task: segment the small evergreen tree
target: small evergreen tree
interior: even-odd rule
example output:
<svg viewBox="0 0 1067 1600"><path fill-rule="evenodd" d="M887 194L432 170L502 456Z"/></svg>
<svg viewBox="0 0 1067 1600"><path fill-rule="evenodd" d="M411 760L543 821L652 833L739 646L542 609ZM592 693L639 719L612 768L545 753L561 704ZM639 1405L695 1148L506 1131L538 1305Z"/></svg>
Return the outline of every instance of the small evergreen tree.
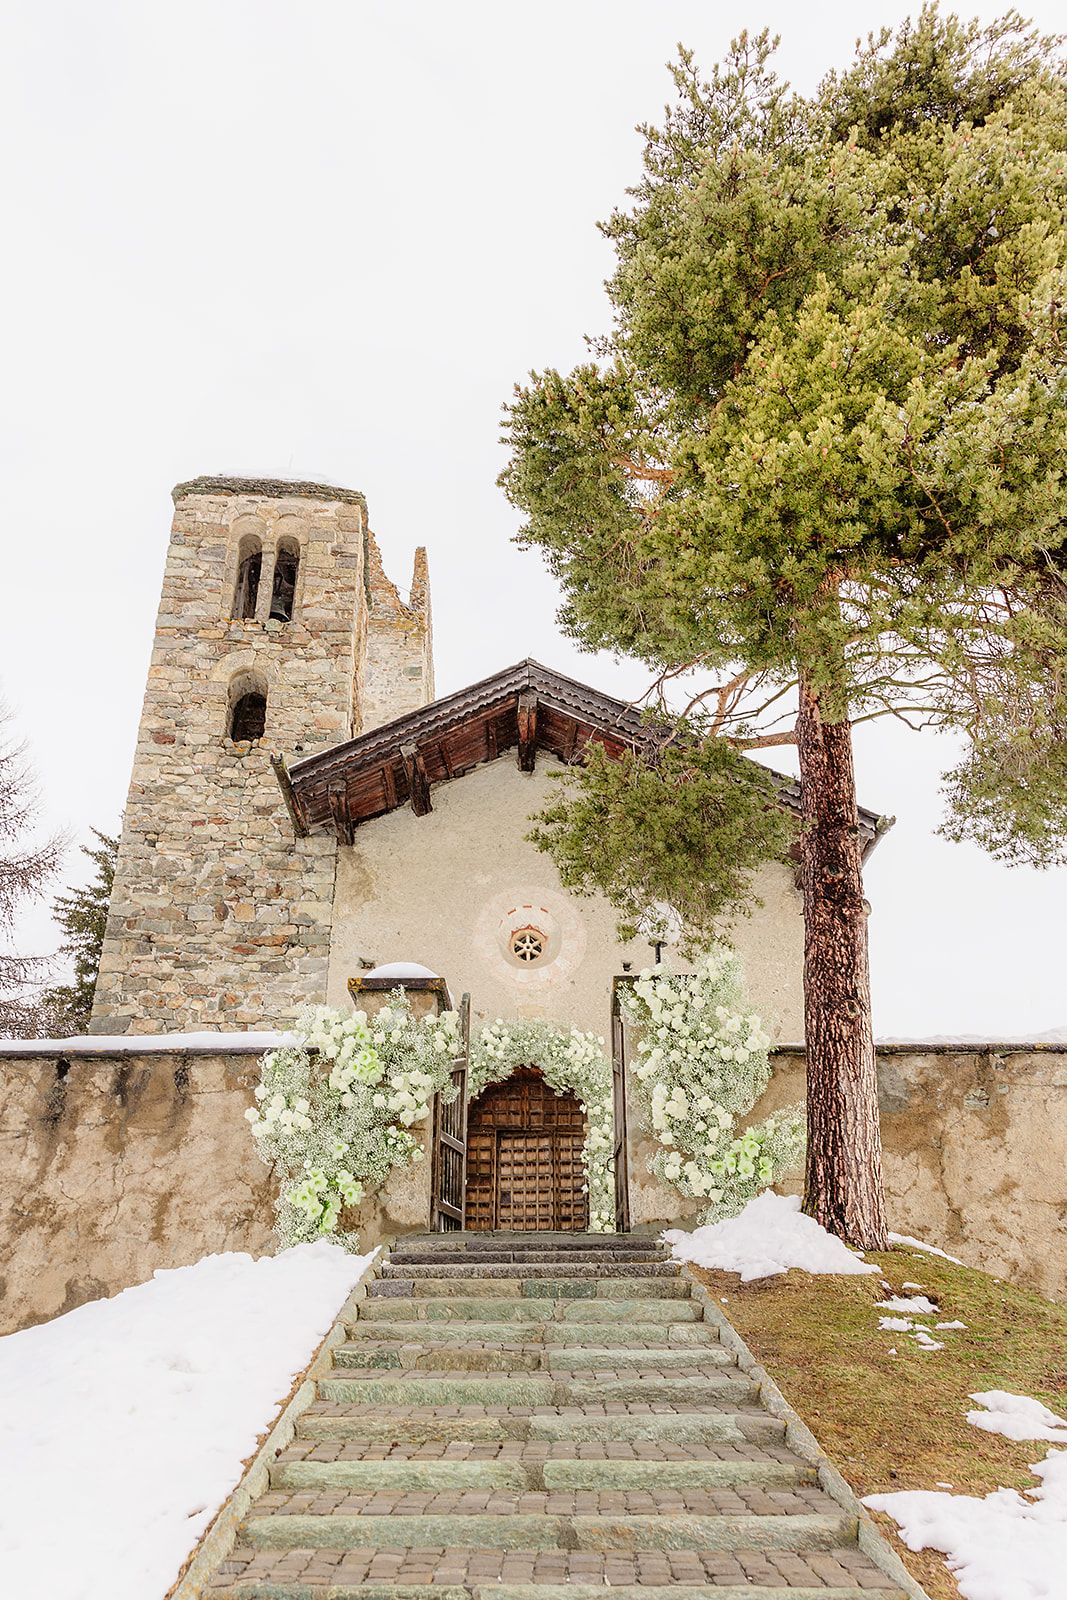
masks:
<svg viewBox="0 0 1067 1600"><path fill-rule="evenodd" d="M0 1037L37 1037L45 1013L33 986L40 981L44 958L19 954L8 947L17 913L25 903L40 898L56 869L64 843L59 836L35 844L31 836L38 807L32 778L25 761L25 749L5 735L10 716L0 705L0 941Z"/></svg>
<svg viewBox="0 0 1067 1600"><path fill-rule="evenodd" d="M65 934L59 952L73 961L74 982L49 988L42 998L48 1011L49 1033L55 1036L74 1035L86 1032L91 1014L99 969L118 852L118 839L92 828L97 846L82 845L81 851L95 866L95 874L88 884L70 888L53 901L54 916Z"/></svg>
<svg viewBox="0 0 1067 1600"><path fill-rule="evenodd" d="M660 685L690 682L689 736L726 742L730 757L700 773L710 802L734 816L722 839L759 830L764 797L740 780L744 752L795 742L802 784L808 1146L805 1204L821 1223L859 1247L881 1247L886 1237L866 929L851 734L853 724L882 714L962 731L972 750L950 779L951 831L1019 859L1051 859L1062 852L1067 811L1065 639L1065 378L1067 91L1056 41L1039 37L1014 13L986 29L925 7L917 20L867 41L849 71L831 74L808 99L792 93L771 72L772 40L742 36L706 80L685 50L673 72L678 97L659 128L647 128L643 178L603 229L616 249L612 331L571 374L537 373L508 408L505 490L525 518L521 541L541 549L564 589L563 625L587 647L629 654L648 664ZM709 859L684 788L663 782L651 856L633 819L649 812L649 784L597 762L542 823L542 837L576 885L607 890L631 921L636 900L680 898L706 939L722 907L723 864Z"/></svg>

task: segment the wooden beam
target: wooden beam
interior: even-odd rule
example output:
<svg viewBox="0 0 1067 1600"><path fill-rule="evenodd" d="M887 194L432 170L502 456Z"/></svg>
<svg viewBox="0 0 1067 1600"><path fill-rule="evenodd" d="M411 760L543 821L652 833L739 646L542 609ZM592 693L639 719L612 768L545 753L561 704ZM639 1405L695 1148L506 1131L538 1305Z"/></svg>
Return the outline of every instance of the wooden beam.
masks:
<svg viewBox="0 0 1067 1600"><path fill-rule="evenodd" d="M535 771L538 706L537 695L532 692L519 694L517 706L518 734L518 752L517 761L519 770L528 773Z"/></svg>
<svg viewBox="0 0 1067 1600"><path fill-rule="evenodd" d="M272 754L270 758L271 765L280 788L296 837L307 837L309 829L300 804L295 795L285 759L279 754Z"/></svg>
<svg viewBox="0 0 1067 1600"><path fill-rule="evenodd" d="M343 782L335 781L330 786L328 793L329 808L339 844L351 846L354 838L354 825L349 808L347 788Z"/></svg>
<svg viewBox="0 0 1067 1600"><path fill-rule="evenodd" d="M396 777L392 761L384 763L381 770L383 786L386 802L390 810L395 808L398 802L397 795Z"/></svg>
<svg viewBox="0 0 1067 1600"><path fill-rule="evenodd" d="M417 817L429 813L432 809L429 791L429 783L423 758L415 744L403 744L400 749L408 781L412 810Z"/></svg>

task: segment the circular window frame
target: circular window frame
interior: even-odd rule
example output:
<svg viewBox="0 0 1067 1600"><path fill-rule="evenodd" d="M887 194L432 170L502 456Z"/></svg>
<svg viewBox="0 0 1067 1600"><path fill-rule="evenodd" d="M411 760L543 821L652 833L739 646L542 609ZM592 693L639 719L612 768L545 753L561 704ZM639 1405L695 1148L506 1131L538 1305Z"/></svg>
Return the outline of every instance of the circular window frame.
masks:
<svg viewBox="0 0 1067 1600"><path fill-rule="evenodd" d="M509 951L511 956L524 970L542 963L547 959L550 941L549 936L541 929L532 924L528 924L513 930L509 939Z"/></svg>

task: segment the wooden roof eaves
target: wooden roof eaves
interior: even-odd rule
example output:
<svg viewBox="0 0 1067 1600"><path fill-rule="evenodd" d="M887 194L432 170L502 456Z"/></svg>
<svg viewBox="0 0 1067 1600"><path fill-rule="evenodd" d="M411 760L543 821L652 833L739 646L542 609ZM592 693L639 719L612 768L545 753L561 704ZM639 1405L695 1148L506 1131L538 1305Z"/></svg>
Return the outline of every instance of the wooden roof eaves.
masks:
<svg viewBox="0 0 1067 1600"><path fill-rule="evenodd" d="M628 705L570 679L529 658L498 673L330 749L302 758L287 769L295 787L312 775L321 781L337 767L366 771L397 755L401 745L440 735L472 716L527 691L536 693L541 704L568 714L629 742L641 742L647 735L640 714Z"/></svg>
<svg viewBox="0 0 1067 1600"><path fill-rule="evenodd" d="M467 720L524 693L535 693L540 703L636 747L648 740L648 731L640 713L629 705L527 658L510 667L325 751L317 752L285 768L287 783L286 803L299 814L305 832L316 824L308 821L300 790L311 779L319 786L346 772L362 772L387 767L400 760L401 745L419 744L420 739L440 738ZM879 815L860 805L858 815L864 861L896 819ZM800 782L783 774L772 773L778 779L781 802L799 815L801 809Z"/></svg>

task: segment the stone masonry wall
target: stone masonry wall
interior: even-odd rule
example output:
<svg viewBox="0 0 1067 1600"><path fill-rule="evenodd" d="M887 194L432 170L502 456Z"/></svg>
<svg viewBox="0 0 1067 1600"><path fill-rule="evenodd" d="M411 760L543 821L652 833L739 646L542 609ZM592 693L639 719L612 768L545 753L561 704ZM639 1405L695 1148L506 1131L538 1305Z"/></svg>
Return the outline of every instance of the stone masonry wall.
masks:
<svg viewBox="0 0 1067 1600"><path fill-rule="evenodd" d="M0 1336L149 1278L156 1269L188 1265L215 1251L274 1252L273 1211L278 1184L255 1150L245 1115L259 1077L259 1050L138 1051L112 1054L14 1057L0 1053L0 1161L6 1179L0 1194ZM354 1219L363 1247L425 1226L429 1208L429 1132L426 1126L423 1162L395 1173L376 1195L368 1197Z"/></svg>
<svg viewBox="0 0 1067 1600"><path fill-rule="evenodd" d="M274 1183L257 1157L244 1115L258 1076L255 1050L40 1054L10 1046L0 1053L0 1257L0 1334L146 1279L156 1268L186 1265L215 1250L270 1251ZM1067 1147L1067 1050L993 1046L883 1048L879 1060L890 1219L893 1229L935 1242L968 1262L1057 1298L1067 1298L1067 1178L1061 1152ZM363 1243L426 1225L426 1171L415 1169L368 1209ZM658 1205L638 1147L631 1154L631 1192L635 1226L646 1229L681 1219L686 1204L674 1195ZM803 1095L803 1055L789 1047L777 1053L775 1078L757 1115Z"/></svg>
<svg viewBox="0 0 1067 1600"><path fill-rule="evenodd" d="M416 550L409 603L404 604L395 585L386 577L376 540L369 534L367 550L368 595L369 606L363 678L362 731L368 731L432 701L435 692L432 645L432 622L427 557L424 547Z"/></svg>
<svg viewBox="0 0 1067 1600"><path fill-rule="evenodd" d="M347 739L361 720L361 671L366 652L365 503L358 493L306 484L204 479L179 485L91 1031L104 1034L278 1026L304 1002L325 998L337 844L329 835L296 840L270 761L270 753L301 754ZM283 538L301 551L292 621L269 619L275 551ZM231 705L247 687L267 692L266 724L262 739L237 744L226 736ZM256 616L243 620L232 615L240 548L259 541L264 555Z"/></svg>
<svg viewBox="0 0 1067 1600"><path fill-rule="evenodd" d="M979 1046L890 1044L878 1047L879 1091L888 1213L892 1230L937 1244L967 1263L1033 1288L1054 1299L1067 1299L1067 1049L997 1043ZM700 1209L647 1177L647 1161L655 1149L637 1105L631 1119L633 1225L656 1226ZM803 1104L805 1093L804 1047L786 1044L773 1050L773 1080L751 1115L755 1122L788 1104ZM781 1188L800 1193L803 1174Z"/></svg>

